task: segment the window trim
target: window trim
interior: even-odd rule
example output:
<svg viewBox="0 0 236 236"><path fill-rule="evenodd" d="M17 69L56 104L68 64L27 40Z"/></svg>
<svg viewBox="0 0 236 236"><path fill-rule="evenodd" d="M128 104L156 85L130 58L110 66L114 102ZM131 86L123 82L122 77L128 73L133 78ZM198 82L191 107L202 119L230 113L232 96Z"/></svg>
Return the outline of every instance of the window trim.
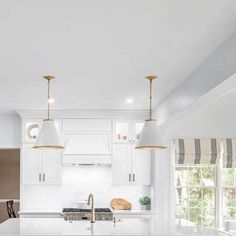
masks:
<svg viewBox="0 0 236 236"><path fill-rule="evenodd" d="M215 208L214 206L215 212L215 218L214 223L216 228L217 222L217 218L216 213L217 209L216 207L217 201L216 197L217 193L216 176L216 166L215 168L215 172L214 183L216 183L212 186L208 185L210 186L199 185L199 186L186 185L182 186L178 185L174 185L175 191L177 190L176 189L180 188L184 189L185 188L189 195L189 190L192 189L197 189L201 190L208 189L214 189L215 195ZM190 211L188 210L193 209L201 209L201 226L203 223L203 211L204 207L203 206L199 207L191 207L189 204L189 199L187 202L187 211L188 219L187 219L189 222ZM195 166L187 165L185 166L188 167L193 167ZM175 194L175 207L176 205L176 193ZM200 165L197 167L202 168L203 165ZM179 167L182 167L186 165L184 165L179 165ZM203 200L203 195L201 194L202 202ZM174 212L175 216L175 220L176 218L176 211ZM207 165L206 167L209 166L211 165Z"/></svg>
<svg viewBox="0 0 236 236"><path fill-rule="evenodd" d="M215 166L215 195L215 228L223 228L224 215L223 198L223 188L227 188L222 184L222 180L223 160L223 144L221 139L220 141L220 154L219 161ZM171 160L170 165L171 163L170 172L171 176L170 193L172 197L170 197L170 202L174 202L174 206L170 205L170 216L173 216L176 221L176 214L175 216L176 208L176 197L175 190L177 186L175 186L175 168L182 165L175 164L175 162L175 142L173 138L171 145L171 151L169 151L173 154L170 156L174 158L171 158ZM186 187L188 186L183 186Z"/></svg>

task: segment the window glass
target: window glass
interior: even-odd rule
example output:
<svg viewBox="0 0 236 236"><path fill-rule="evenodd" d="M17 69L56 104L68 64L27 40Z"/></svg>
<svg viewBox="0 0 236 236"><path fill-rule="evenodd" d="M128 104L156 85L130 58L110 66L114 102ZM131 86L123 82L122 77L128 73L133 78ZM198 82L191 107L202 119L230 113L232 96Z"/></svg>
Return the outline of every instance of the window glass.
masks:
<svg viewBox="0 0 236 236"><path fill-rule="evenodd" d="M236 184L235 179L236 169L234 168L223 168L222 173L222 181L223 189L222 187L223 197L223 215L224 219L223 220L224 222L228 220L235 220L236 218Z"/></svg>
<svg viewBox="0 0 236 236"><path fill-rule="evenodd" d="M216 226L215 225L215 173L216 169L214 165L208 166L200 165L194 166L180 165L176 167L175 175L176 197L176 218L177 218L187 225L202 225L208 227Z"/></svg>

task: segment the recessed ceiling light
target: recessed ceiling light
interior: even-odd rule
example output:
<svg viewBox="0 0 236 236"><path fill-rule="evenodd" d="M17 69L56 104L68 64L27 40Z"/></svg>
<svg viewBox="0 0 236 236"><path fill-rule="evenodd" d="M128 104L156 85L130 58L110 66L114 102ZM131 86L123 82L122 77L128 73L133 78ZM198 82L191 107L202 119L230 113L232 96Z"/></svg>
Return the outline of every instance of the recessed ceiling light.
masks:
<svg viewBox="0 0 236 236"><path fill-rule="evenodd" d="M135 101L131 98L127 98L126 101L127 104L131 104Z"/></svg>

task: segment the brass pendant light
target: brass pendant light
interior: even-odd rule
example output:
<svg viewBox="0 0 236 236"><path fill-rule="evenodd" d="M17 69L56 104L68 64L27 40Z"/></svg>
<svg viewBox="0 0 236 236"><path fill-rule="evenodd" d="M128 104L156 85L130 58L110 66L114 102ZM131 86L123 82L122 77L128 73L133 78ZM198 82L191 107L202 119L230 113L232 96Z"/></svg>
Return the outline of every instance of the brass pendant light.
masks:
<svg viewBox="0 0 236 236"><path fill-rule="evenodd" d="M32 148L41 149L63 149L64 147L62 146L60 138L54 121L50 116L51 101L52 99L50 95L50 81L54 79L56 79L52 76L44 76L43 79L47 80L48 88L48 101L47 118L43 120L42 128L41 129L36 139L36 142L34 147Z"/></svg>
<svg viewBox="0 0 236 236"><path fill-rule="evenodd" d="M152 116L152 84L153 80L157 78L156 76L152 75L148 76L146 78L149 82L149 117L145 122L144 126L137 144L136 147L136 149L165 149L166 147L164 144L164 142L161 136L161 134L156 121Z"/></svg>

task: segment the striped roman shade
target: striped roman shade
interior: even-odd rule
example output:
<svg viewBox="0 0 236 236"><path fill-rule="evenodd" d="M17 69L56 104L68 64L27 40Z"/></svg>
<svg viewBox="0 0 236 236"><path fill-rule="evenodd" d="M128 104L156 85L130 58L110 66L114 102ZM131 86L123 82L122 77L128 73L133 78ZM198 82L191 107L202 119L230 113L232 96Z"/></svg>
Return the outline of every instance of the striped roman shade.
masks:
<svg viewBox="0 0 236 236"><path fill-rule="evenodd" d="M176 139L175 142L175 163L178 164L216 164L219 158L218 157L220 152L220 148L219 141L216 139Z"/></svg>
<svg viewBox="0 0 236 236"><path fill-rule="evenodd" d="M223 144L223 167L228 168L236 167L236 139L224 139L222 140Z"/></svg>

